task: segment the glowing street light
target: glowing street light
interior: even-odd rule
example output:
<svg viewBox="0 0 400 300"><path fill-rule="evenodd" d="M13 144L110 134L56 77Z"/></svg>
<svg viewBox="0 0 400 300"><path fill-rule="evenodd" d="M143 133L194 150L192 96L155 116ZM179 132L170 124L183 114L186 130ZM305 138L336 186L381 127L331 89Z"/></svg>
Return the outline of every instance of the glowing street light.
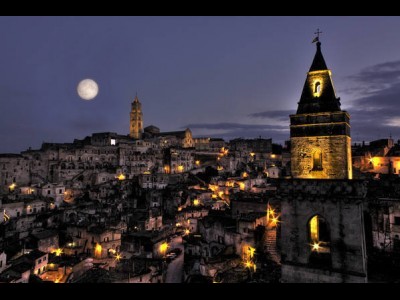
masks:
<svg viewBox="0 0 400 300"><path fill-rule="evenodd" d="M162 255L165 255L167 250L169 247L168 243L166 242L162 243L159 247L159 250Z"/></svg>
<svg viewBox="0 0 400 300"><path fill-rule="evenodd" d="M126 176L125 175L121 173L121 175L120 173L117 177L117 179L121 181L126 179Z"/></svg>
<svg viewBox="0 0 400 300"><path fill-rule="evenodd" d="M193 202L194 206L198 206L200 203L201 202L197 199L196 198Z"/></svg>
<svg viewBox="0 0 400 300"><path fill-rule="evenodd" d="M315 242L311 245L312 247L312 251L319 252L321 248L320 243L321 242Z"/></svg>
<svg viewBox="0 0 400 300"><path fill-rule="evenodd" d="M121 257L121 256L118 252L115 257L116 262L117 261L120 261Z"/></svg>
<svg viewBox="0 0 400 300"><path fill-rule="evenodd" d="M15 189L16 185L17 184L13 183L9 186L10 191L13 191Z"/></svg>
<svg viewBox="0 0 400 300"><path fill-rule="evenodd" d="M61 256L61 255L63 252L64 251L60 248L56 249L53 253L55 253L56 256Z"/></svg>

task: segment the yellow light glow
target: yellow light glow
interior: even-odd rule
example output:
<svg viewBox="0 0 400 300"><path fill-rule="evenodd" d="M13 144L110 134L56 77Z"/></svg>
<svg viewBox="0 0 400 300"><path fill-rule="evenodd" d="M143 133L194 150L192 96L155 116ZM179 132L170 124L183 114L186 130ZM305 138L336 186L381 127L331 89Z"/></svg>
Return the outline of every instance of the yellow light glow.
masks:
<svg viewBox="0 0 400 300"><path fill-rule="evenodd" d="M255 273L256 271L256 267L255 263L254 263L250 261L245 261L247 262L244 262L245 267L250 269L252 268Z"/></svg>
<svg viewBox="0 0 400 300"><path fill-rule="evenodd" d="M178 207L178 211L182 211L182 207Z"/></svg>
<svg viewBox="0 0 400 300"><path fill-rule="evenodd" d="M177 168L179 172L183 172L184 170L184 166L183 165L179 165Z"/></svg>
<svg viewBox="0 0 400 300"><path fill-rule="evenodd" d="M64 251L60 248L56 249L52 252L55 253L56 256L61 256L61 255L63 252Z"/></svg>
<svg viewBox="0 0 400 300"><path fill-rule="evenodd" d="M218 194L219 197L222 197L224 193L223 191L219 191Z"/></svg>
<svg viewBox="0 0 400 300"><path fill-rule="evenodd" d="M198 167L200 165L200 161L198 160L196 160L195 163Z"/></svg>
<svg viewBox="0 0 400 300"><path fill-rule="evenodd" d="M190 234L190 230L188 229L185 230L185 235L189 235Z"/></svg>
<svg viewBox="0 0 400 300"><path fill-rule="evenodd" d="M275 215L275 210L270 207L268 207L268 211L267 209L268 214L270 217L274 217Z"/></svg>
<svg viewBox="0 0 400 300"><path fill-rule="evenodd" d="M117 177L117 179L121 181L126 179L126 176L125 175L121 173L121 175L120 173Z"/></svg>
<svg viewBox="0 0 400 300"><path fill-rule="evenodd" d="M217 170L220 171L224 169L223 166L217 166Z"/></svg>
<svg viewBox="0 0 400 300"><path fill-rule="evenodd" d="M201 202L197 199L196 198L193 202L194 206L198 206L200 203Z"/></svg>
<svg viewBox="0 0 400 300"><path fill-rule="evenodd" d="M272 219L271 217L270 225L274 227L275 226L277 225L279 221L278 217L273 217Z"/></svg>
<svg viewBox="0 0 400 300"><path fill-rule="evenodd" d="M271 154L271 158L276 158L276 155L275 154Z"/></svg>
<svg viewBox="0 0 400 300"><path fill-rule="evenodd" d="M169 247L168 243L165 242L163 243L159 246L159 250L161 254L165 255L166 252Z"/></svg>
<svg viewBox="0 0 400 300"><path fill-rule="evenodd" d="M242 176L243 178L247 178L248 177L248 173L247 172L243 172Z"/></svg>
<svg viewBox="0 0 400 300"><path fill-rule="evenodd" d="M214 194L212 194L212 198L214 199L218 197L218 195Z"/></svg>
<svg viewBox="0 0 400 300"><path fill-rule="evenodd" d="M243 190L241 191L245 190L245 183L244 182L240 182L238 183L239 185L240 190Z"/></svg>
<svg viewBox="0 0 400 300"><path fill-rule="evenodd" d="M95 257L100 258L102 254L102 247L101 245L97 243L95 247Z"/></svg>
<svg viewBox="0 0 400 300"><path fill-rule="evenodd" d="M169 165L165 165L164 168L165 173L168 174L170 173L170 166Z"/></svg>
<svg viewBox="0 0 400 300"><path fill-rule="evenodd" d="M115 256L115 260L117 261L120 261L121 257L121 255L117 253Z"/></svg>
<svg viewBox="0 0 400 300"><path fill-rule="evenodd" d="M176 227L178 227L182 226L181 223L176 223Z"/></svg>
<svg viewBox="0 0 400 300"><path fill-rule="evenodd" d="M255 248L249 246L247 251L248 253L248 255L250 259L254 257L254 254L256 250Z"/></svg>
<svg viewBox="0 0 400 300"><path fill-rule="evenodd" d="M314 251L319 252L321 248L320 243L318 242L314 242L312 245L312 251Z"/></svg>
<svg viewBox="0 0 400 300"><path fill-rule="evenodd" d="M318 223L318 216L314 216L310 221L310 236L312 241L317 241L319 240Z"/></svg>
<svg viewBox="0 0 400 300"><path fill-rule="evenodd" d="M189 220L188 218L187 223L190 224L190 219Z"/></svg>
<svg viewBox="0 0 400 300"><path fill-rule="evenodd" d="M149 171L146 171L142 174L146 174L147 175L152 173L148 170Z"/></svg>
<svg viewBox="0 0 400 300"><path fill-rule="evenodd" d="M9 187L10 190L13 191L15 189L16 185L15 183L12 183Z"/></svg>
<svg viewBox="0 0 400 300"><path fill-rule="evenodd" d="M251 157L254 157L255 155L254 151L253 153L252 151L250 154Z"/></svg>
<svg viewBox="0 0 400 300"><path fill-rule="evenodd" d="M60 281L60 279L58 278L53 282L55 283L59 283Z"/></svg>

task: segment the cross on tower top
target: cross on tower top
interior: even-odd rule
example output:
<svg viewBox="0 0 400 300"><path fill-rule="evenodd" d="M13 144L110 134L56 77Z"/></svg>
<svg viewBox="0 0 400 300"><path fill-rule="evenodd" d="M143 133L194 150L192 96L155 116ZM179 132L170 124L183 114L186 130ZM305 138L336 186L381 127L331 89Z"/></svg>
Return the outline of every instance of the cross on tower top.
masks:
<svg viewBox="0 0 400 300"><path fill-rule="evenodd" d="M319 41L319 37L320 33L321 33L323 32L319 30L319 27L316 32L313 34L316 34Z"/></svg>

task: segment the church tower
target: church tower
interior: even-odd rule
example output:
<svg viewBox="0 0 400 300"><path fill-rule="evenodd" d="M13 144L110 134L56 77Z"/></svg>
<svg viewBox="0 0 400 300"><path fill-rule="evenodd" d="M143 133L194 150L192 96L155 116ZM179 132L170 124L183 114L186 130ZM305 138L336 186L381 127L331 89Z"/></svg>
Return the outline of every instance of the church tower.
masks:
<svg viewBox="0 0 400 300"><path fill-rule="evenodd" d="M331 76L331 72L327 67L321 51L321 44L317 38L316 53L306 79L298 106L297 113L290 116L291 156L291 170L293 178L336 179L352 179L351 141L349 124L350 116L346 111L342 111L340 107L340 98L337 98L335 92Z"/></svg>
<svg viewBox="0 0 400 300"><path fill-rule="evenodd" d="M143 130L143 116L141 108L141 104L138 99L137 95L136 95L134 100L131 105L130 120L130 137L136 139L141 139Z"/></svg>

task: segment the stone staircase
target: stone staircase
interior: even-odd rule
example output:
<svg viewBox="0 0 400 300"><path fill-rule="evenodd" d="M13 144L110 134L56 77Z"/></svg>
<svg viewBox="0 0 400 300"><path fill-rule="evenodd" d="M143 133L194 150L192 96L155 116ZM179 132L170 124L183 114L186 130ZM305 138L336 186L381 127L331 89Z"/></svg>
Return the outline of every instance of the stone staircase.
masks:
<svg viewBox="0 0 400 300"><path fill-rule="evenodd" d="M268 228L266 231L265 248L271 259L275 262L279 264L280 264L280 255L278 252L276 242L277 237L277 233L276 228Z"/></svg>

